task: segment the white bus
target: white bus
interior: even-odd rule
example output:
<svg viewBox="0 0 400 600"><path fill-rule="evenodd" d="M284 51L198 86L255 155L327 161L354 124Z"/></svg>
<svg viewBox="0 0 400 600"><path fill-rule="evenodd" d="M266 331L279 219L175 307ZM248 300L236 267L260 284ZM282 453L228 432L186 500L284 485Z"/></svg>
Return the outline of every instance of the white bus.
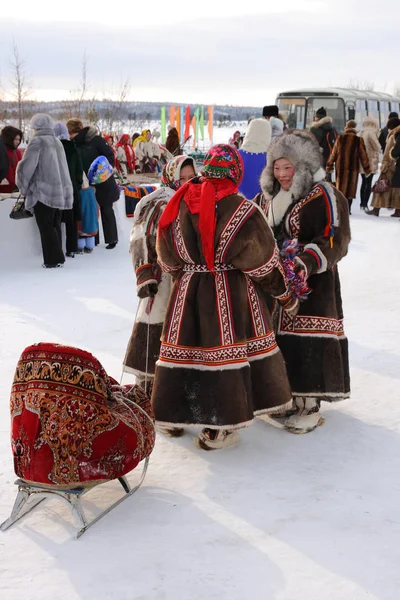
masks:
<svg viewBox="0 0 400 600"><path fill-rule="evenodd" d="M289 128L310 129L312 125L316 111L323 106L333 119L333 124L338 133L343 133L346 122L351 119L355 119L360 129L362 121L365 116L370 116L377 120L380 128L385 126L390 112L396 112L400 115L400 99L384 93L340 88L318 88L314 89L300 89L279 93L276 102Z"/></svg>

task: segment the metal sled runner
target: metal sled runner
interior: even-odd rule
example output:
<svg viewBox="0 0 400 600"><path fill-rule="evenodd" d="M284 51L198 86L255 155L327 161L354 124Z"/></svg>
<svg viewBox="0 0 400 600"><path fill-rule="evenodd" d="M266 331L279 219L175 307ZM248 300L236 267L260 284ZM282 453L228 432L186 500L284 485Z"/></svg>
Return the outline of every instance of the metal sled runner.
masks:
<svg viewBox="0 0 400 600"><path fill-rule="evenodd" d="M58 497L69 505L78 525L79 529L76 536L77 539L94 524L129 497L133 495L141 486L145 478L149 462L149 456L144 461L139 482L135 487L131 488L125 476L117 478L123 488L125 493L121 498L105 509L97 516L91 520L87 519L84 512L81 501L82 496L102 484L100 483L94 486L85 488L81 487L63 490L51 488L50 486L40 486L28 483L20 479L16 479L15 483L18 487L18 492L10 517L0 525L0 530L5 531L30 512L47 498Z"/></svg>

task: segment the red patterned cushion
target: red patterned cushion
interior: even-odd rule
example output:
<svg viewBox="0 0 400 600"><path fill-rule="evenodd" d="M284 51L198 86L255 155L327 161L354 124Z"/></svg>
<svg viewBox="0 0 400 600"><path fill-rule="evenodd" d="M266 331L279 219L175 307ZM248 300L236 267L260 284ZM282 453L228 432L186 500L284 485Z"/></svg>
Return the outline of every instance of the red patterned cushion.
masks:
<svg viewBox="0 0 400 600"><path fill-rule="evenodd" d="M87 352L76 348L46 343L42 343L25 348L17 365L11 395L12 446L15 474L26 481L68 488L89 485L119 477L134 469L140 461L150 454L154 446L155 436L149 397L139 386L120 386L109 377L97 359Z"/></svg>

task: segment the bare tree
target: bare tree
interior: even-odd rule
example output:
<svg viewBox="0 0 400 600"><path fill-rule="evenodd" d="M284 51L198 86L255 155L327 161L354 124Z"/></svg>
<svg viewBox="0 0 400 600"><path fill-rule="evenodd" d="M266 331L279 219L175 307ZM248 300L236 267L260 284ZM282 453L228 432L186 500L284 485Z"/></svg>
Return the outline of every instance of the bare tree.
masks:
<svg viewBox="0 0 400 600"><path fill-rule="evenodd" d="M346 86L348 88L356 90L369 91L375 91L375 82L373 81L366 80L362 81L354 79L351 78L348 82Z"/></svg>
<svg viewBox="0 0 400 600"><path fill-rule="evenodd" d="M12 47L12 55L10 63L12 71L12 77L11 82L13 90L11 94L15 97L17 104L19 129L23 130L24 112L25 104L32 91L28 81L27 81L25 61L21 58L18 47L14 39L13 38Z"/></svg>
<svg viewBox="0 0 400 600"><path fill-rule="evenodd" d="M85 98L88 88L87 71L87 67L88 61L86 49L85 49L82 60L81 69L81 80L78 98L77 105L78 116L80 117L81 115L82 104L84 103Z"/></svg>

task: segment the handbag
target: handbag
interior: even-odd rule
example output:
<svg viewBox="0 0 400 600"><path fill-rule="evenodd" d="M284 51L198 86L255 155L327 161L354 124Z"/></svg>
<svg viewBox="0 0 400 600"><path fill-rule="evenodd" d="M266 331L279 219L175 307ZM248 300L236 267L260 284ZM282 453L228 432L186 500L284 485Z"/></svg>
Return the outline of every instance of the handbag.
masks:
<svg viewBox="0 0 400 600"><path fill-rule="evenodd" d="M33 214L25 208L25 200L19 196L12 209L9 216L11 219L18 220L26 218L33 217Z"/></svg>
<svg viewBox="0 0 400 600"><path fill-rule="evenodd" d="M385 179L381 179L376 182L372 189L372 192L375 193L379 194L386 193L390 190L391 186L389 180Z"/></svg>

